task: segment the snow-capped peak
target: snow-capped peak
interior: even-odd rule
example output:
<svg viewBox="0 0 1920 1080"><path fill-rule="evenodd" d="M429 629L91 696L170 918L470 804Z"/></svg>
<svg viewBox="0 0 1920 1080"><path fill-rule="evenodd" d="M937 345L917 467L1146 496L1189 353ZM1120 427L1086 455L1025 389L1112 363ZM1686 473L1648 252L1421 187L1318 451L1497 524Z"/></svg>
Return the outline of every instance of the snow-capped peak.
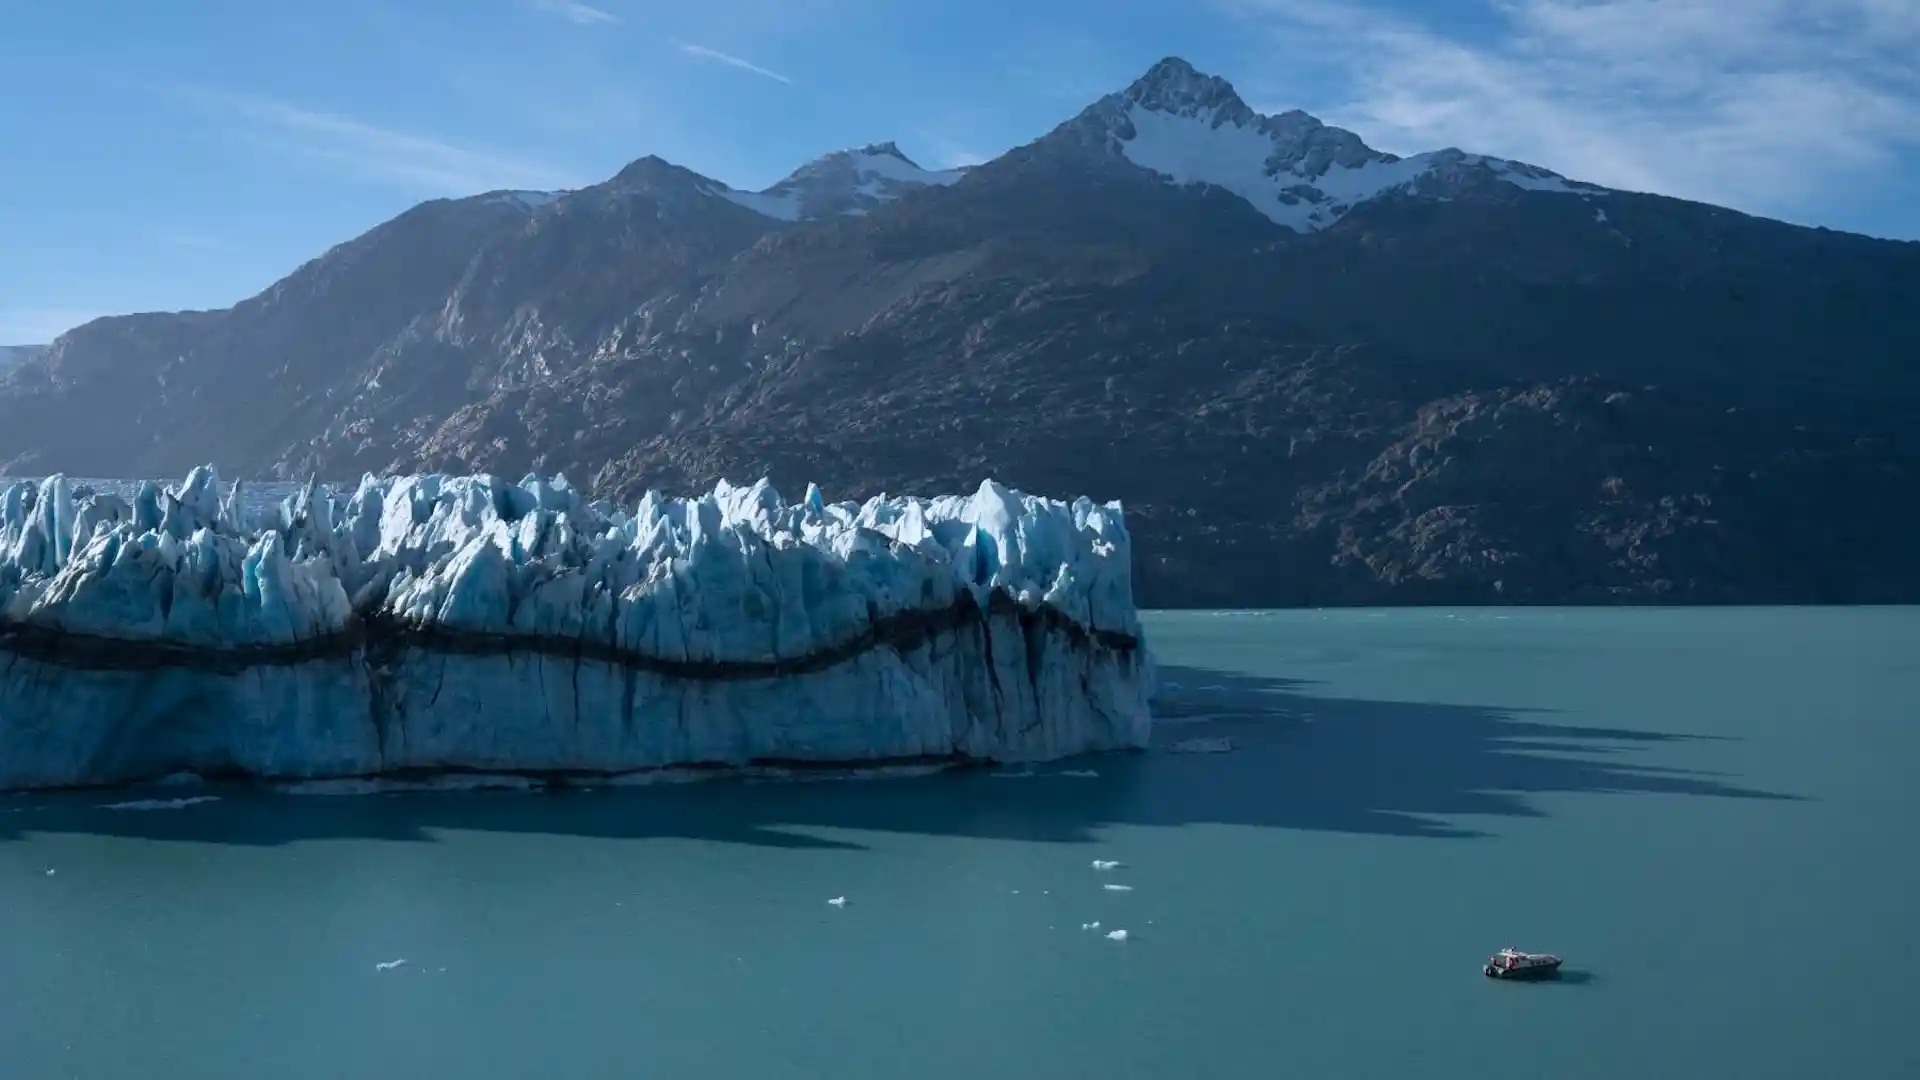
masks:
<svg viewBox="0 0 1920 1080"><path fill-rule="evenodd" d="M1444 197L1480 184L1502 182L1528 190L1581 194L1604 194L1604 189L1571 181L1535 166L1448 149L1404 158L1371 149L1355 133L1327 125L1299 109L1269 116L1251 110L1225 79L1199 72L1184 60L1172 56L1159 62L1124 91L1099 101L1075 122L1099 128L1109 149L1176 184L1208 184L1237 194L1272 221L1303 233L1331 226L1356 205L1388 194L1410 192Z"/></svg>
<svg viewBox="0 0 1920 1080"><path fill-rule="evenodd" d="M916 188L954 183L965 173L963 169L932 171L920 168L890 141L832 153L811 161L771 187L760 192L718 191L721 196L768 216L788 221L813 220L842 215L861 215Z"/></svg>

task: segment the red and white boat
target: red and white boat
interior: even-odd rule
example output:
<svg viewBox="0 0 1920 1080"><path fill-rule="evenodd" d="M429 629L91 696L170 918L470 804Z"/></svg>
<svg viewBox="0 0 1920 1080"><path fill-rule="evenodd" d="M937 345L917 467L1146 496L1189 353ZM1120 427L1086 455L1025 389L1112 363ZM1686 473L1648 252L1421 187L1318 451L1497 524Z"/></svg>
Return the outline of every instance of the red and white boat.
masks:
<svg viewBox="0 0 1920 1080"><path fill-rule="evenodd" d="M1483 968L1483 974L1490 978L1511 979L1542 978L1557 975L1563 960L1556 955L1540 953L1530 953L1507 946L1489 958Z"/></svg>

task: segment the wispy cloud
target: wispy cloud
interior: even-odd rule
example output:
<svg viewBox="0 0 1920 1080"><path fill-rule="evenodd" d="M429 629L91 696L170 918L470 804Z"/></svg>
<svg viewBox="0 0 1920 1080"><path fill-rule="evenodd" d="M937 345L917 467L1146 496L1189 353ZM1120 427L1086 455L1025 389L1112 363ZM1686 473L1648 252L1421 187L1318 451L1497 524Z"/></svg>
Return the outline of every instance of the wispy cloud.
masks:
<svg viewBox="0 0 1920 1080"><path fill-rule="evenodd" d="M581 26L587 26L619 23L620 19L612 13L576 0L526 0L528 7L558 16Z"/></svg>
<svg viewBox="0 0 1920 1080"><path fill-rule="evenodd" d="M674 40L673 44L684 54L697 58L713 61L774 80L784 84L792 84L793 80L786 76L755 64L742 58L706 46Z"/></svg>
<svg viewBox="0 0 1920 1080"><path fill-rule="evenodd" d="M1869 185L1920 147L1920 6L1909 0L1487 0L1493 30L1446 31L1367 3L1338 0L1223 0L1268 33L1277 54L1308 58L1340 88L1337 98L1317 104L1327 118L1399 153L1450 145L1527 160L1582 179L1770 212L1783 211L1836 185ZM1293 96L1300 88L1275 85L1250 89Z"/></svg>
<svg viewBox="0 0 1920 1080"><path fill-rule="evenodd" d="M214 92L196 88L176 87L179 93L239 124L245 138L290 156L334 168L356 179L399 186L418 193L439 196L462 196L500 188L555 188L575 186L571 177L547 165L468 148L431 136L402 132L338 113L312 109L265 97Z"/></svg>

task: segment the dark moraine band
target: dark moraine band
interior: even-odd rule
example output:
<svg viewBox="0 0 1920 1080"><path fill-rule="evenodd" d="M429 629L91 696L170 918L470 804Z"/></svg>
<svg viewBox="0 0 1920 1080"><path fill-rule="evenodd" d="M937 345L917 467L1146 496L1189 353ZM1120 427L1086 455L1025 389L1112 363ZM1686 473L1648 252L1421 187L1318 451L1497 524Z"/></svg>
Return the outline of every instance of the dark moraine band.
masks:
<svg viewBox="0 0 1920 1080"><path fill-rule="evenodd" d="M989 617L1015 617L1027 634L1037 630L1065 637L1074 649L1102 649L1127 655L1141 647L1138 635L1088 627L1050 605L1027 608L1002 590L992 590L985 611L971 592L963 592L945 608L908 610L875 619L865 633L797 657L769 660L692 660L661 657L589 639L489 633L413 623L378 614L358 617L339 632L298 642L219 647L78 633L28 622L0 620L0 652L58 667L84 671L138 671L181 670L231 676L253 668L288 666L349 657L362 648L377 659L413 650L475 656L542 655L581 660L677 679L720 682L789 677L823 671L880 648L908 651L941 634L985 623Z"/></svg>

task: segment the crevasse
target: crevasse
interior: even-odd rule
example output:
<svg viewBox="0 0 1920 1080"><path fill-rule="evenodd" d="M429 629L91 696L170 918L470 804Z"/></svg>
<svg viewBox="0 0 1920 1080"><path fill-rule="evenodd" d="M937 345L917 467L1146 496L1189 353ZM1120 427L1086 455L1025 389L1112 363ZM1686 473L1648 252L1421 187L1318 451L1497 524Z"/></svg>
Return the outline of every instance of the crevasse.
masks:
<svg viewBox="0 0 1920 1080"><path fill-rule="evenodd" d="M828 504L815 487L791 506L765 481L681 500L648 493L632 512L583 498L562 479L368 475L348 498L315 484L250 522L235 484L224 500L213 469L199 467L176 490L145 483L131 500L75 488L64 476L0 489L0 788L117 784L182 772L312 779L455 770L613 774L673 766L950 760L1029 761L1146 744L1152 675L1131 593L1130 546L1119 505L1035 498L987 481L973 495Z"/></svg>

